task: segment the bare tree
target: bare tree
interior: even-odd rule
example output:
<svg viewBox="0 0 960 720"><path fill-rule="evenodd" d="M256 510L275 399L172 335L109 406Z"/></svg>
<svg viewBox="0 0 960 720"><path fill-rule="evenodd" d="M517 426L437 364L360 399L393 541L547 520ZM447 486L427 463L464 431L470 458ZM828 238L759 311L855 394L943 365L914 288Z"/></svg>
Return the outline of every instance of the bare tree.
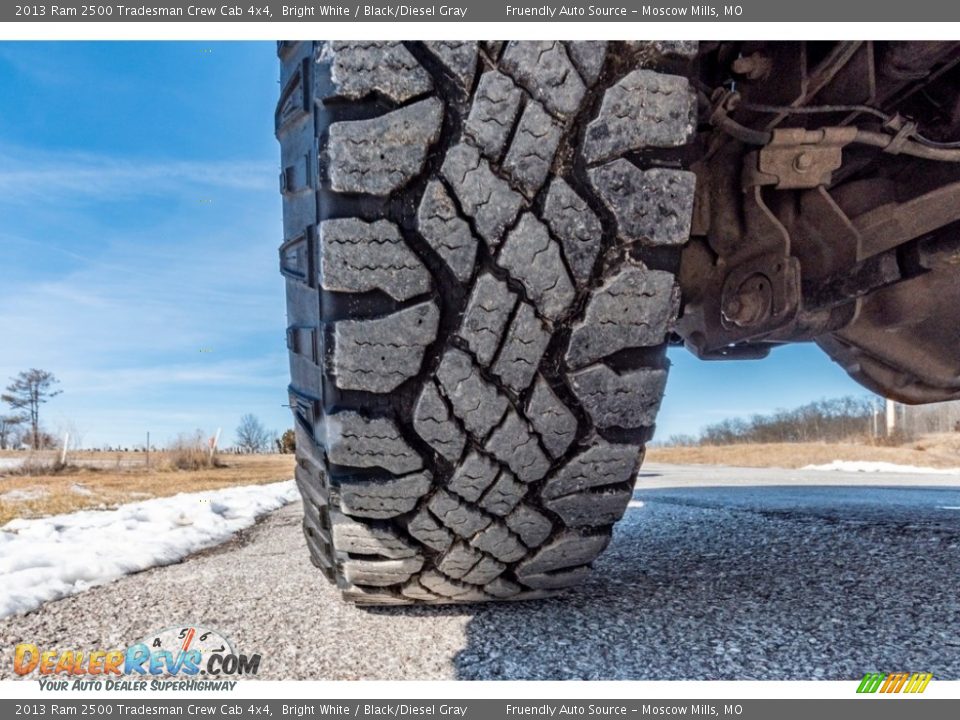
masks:
<svg viewBox="0 0 960 720"><path fill-rule="evenodd" d="M0 415L0 449L7 449L15 444L14 439L18 427L25 422L26 418L22 415Z"/></svg>
<svg viewBox="0 0 960 720"><path fill-rule="evenodd" d="M244 452L255 453L262 452L270 446L271 436L256 416L248 413L242 416L236 431L236 445Z"/></svg>
<svg viewBox="0 0 960 720"><path fill-rule="evenodd" d="M6 388L7 392L0 397L3 401L16 410L26 410L26 418L30 424L30 444L35 449L40 449L41 439L39 418L40 406L63 391L53 389L59 382L51 372L34 368L29 370L20 372Z"/></svg>

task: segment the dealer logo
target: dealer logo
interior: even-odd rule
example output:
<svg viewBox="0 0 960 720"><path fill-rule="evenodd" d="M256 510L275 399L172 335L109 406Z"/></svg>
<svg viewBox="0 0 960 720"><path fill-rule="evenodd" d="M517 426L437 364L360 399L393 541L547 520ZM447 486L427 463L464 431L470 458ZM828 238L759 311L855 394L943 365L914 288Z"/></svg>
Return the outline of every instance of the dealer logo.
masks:
<svg viewBox="0 0 960 720"><path fill-rule="evenodd" d="M170 627L151 633L123 650L42 650L34 643L21 643L14 649L14 671L21 676L37 673L40 677L41 689L60 690L75 689L140 690L145 688L149 679L151 689L222 689L232 689L236 677L257 675L262 655L239 653L221 632L197 625L182 627ZM162 684L154 681L180 678L195 680L202 676L206 682L189 684ZM225 683L213 682L228 679L233 681ZM116 680L118 676L128 680Z"/></svg>

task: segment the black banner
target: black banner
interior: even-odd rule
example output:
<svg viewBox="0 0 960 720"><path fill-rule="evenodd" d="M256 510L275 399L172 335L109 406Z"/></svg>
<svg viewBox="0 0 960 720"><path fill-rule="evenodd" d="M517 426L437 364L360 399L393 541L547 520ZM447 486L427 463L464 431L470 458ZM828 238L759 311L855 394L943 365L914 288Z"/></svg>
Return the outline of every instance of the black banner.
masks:
<svg viewBox="0 0 960 720"><path fill-rule="evenodd" d="M842 718L846 720L903 720L936 720L959 717L960 700L875 697L844 700L732 700L728 699L686 700L655 699L635 700L342 700L248 700L232 699L108 700L52 699L25 701L0 700L0 718L28 718L37 720L86 715L98 718L182 717L241 720L261 720L265 718L326 718L336 720L509 720L614 720L624 718L698 717L744 720L797 720Z"/></svg>
<svg viewBox="0 0 960 720"><path fill-rule="evenodd" d="M104 3L65 0L58 2L16 3L0 7L0 22L392 22L613 22L617 23L660 22L951 22L960 20L960 4L929 0L915 0L909 4L884 0L868 3L838 3L827 0L807 0L803 2L760 0L733 0L729 2L700 4L671 1L647 2L640 0L597 0L593 2L538 2L530 0L453 0L449 3L424 2L420 0L409 2L339 2L258 0L228 3L175 0L131 0L125 3Z"/></svg>

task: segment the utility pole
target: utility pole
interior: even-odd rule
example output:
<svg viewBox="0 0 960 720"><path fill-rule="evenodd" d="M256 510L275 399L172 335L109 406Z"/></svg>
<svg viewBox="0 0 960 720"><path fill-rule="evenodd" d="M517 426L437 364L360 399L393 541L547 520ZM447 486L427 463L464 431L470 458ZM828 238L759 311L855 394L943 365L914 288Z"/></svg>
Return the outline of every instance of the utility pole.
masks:
<svg viewBox="0 0 960 720"><path fill-rule="evenodd" d="M886 433L889 438L894 435L897 429L897 403L891 399L886 399Z"/></svg>
<svg viewBox="0 0 960 720"><path fill-rule="evenodd" d="M217 446L221 432L221 428L218 428L213 438L211 438L210 447L210 458L211 462L212 462Z"/></svg>
<svg viewBox="0 0 960 720"><path fill-rule="evenodd" d="M146 436L146 456L145 454L146 460L146 467L149 468L150 464L150 433L151 432L147 431Z"/></svg>

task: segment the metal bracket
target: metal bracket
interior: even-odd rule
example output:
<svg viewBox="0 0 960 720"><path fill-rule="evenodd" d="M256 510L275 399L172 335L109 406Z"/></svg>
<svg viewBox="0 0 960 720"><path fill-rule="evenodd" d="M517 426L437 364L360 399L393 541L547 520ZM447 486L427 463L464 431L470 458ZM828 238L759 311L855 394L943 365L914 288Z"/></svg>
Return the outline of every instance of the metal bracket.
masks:
<svg viewBox="0 0 960 720"><path fill-rule="evenodd" d="M800 267L796 259L773 254L755 258L736 267L724 279L721 297L721 323L731 338L737 341L767 333L789 322L797 312L800 295Z"/></svg>
<svg viewBox="0 0 960 720"><path fill-rule="evenodd" d="M758 152L750 153L747 157L744 176L744 187L767 185L782 189L806 189L829 185L832 179L832 172L842 166L842 149L856 138L857 131L856 127L831 127L815 130L808 130L800 128L785 128L773 130L771 142Z"/></svg>

